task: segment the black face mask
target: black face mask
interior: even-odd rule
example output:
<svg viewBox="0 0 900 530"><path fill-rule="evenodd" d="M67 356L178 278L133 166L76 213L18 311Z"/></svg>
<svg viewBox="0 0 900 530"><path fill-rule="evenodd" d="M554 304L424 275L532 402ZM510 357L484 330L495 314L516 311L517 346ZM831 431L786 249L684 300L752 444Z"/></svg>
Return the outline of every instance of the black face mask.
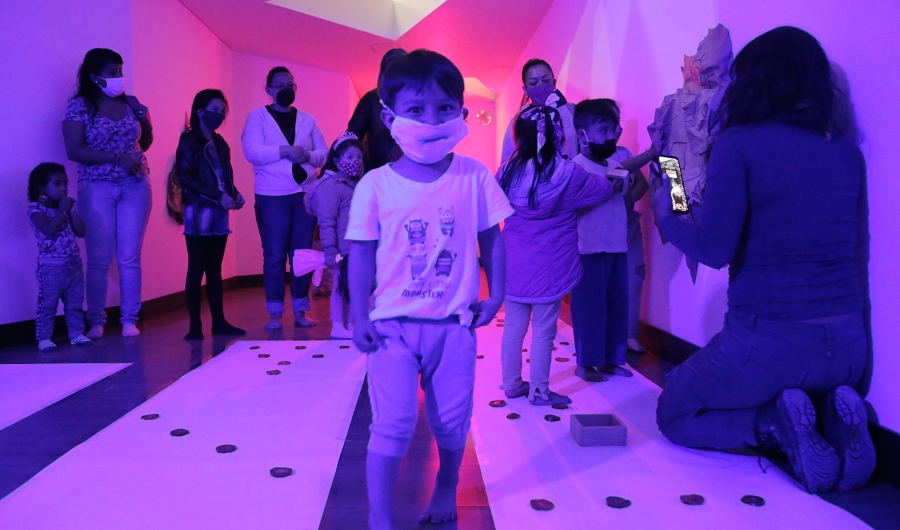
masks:
<svg viewBox="0 0 900 530"><path fill-rule="evenodd" d="M211 130L216 130L223 122L225 118L225 114L211 111L205 109L202 114L199 116L201 121L204 126Z"/></svg>
<svg viewBox="0 0 900 530"><path fill-rule="evenodd" d="M592 158L596 160L605 160L612 156L616 151L616 143L615 139L610 139L602 143L590 142L587 144Z"/></svg>
<svg viewBox="0 0 900 530"><path fill-rule="evenodd" d="M275 101L279 106L284 107L288 107L294 102L295 98L295 92L290 88L284 88L277 93L275 97Z"/></svg>

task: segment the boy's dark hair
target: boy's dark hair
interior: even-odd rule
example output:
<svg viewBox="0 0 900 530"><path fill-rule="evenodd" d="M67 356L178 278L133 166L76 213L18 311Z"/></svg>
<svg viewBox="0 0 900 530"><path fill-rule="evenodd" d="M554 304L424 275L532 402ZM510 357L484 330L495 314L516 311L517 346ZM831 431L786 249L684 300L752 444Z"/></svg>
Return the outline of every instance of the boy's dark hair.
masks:
<svg viewBox="0 0 900 530"><path fill-rule="evenodd" d="M397 94L402 89L409 88L420 92L432 79L448 96L459 101L462 106L464 99L464 82L461 72L448 58L436 52L423 49L418 49L396 59L390 63L381 77L379 89L379 95L385 105L392 108Z"/></svg>
<svg viewBox="0 0 900 530"><path fill-rule="evenodd" d="M526 170L527 165L531 163L535 174L529 191L528 206L533 209L537 206L536 198L538 186L550 181L555 171L559 154L554 140L557 131L554 123L561 124L559 112L551 107L531 105L520 113L516 119L513 132L516 143L516 149L501 174L499 184L502 190L508 195L512 187L518 184ZM543 122L545 142L538 153L538 120ZM537 119L521 116L539 108L538 113L534 115Z"/></svg>
<svg viewBox="0 0 900 530"><path fill-rule="evenodd" d="M66 174L65 169L61 164L50 162L44 162L35 167L31 172L29 176L27 193L29 202L38 202L40 195L40 189L48 184L50 177L54 174L61 173Z"/></svg>
<svg viewBox="0 0 900 530"><path fill-rule="evenodd" d="M326 171L331 171L335 172L340 171L336 163L336 159L341 157L349 147L356 147L362 151L363 151L363 144L360 140L351 138L343 141L339 145L332 144L331 148L329 149L325 164L322 167L319 173L320 177L324 175Z"/></svg>
<svg viewBox="0 0 900 530"><path fill-rule="evenodd" d="M619 126L618 107L614 101L609 99L587 99L577 104L575 108L573 121L576 129L585 129L596 123L608 123L614 126Z"/></svg>
<svg viewBox="0 0 900 530"><path fill-rule="evenodd" d="M403 48L394 48L387 51L383 56L380 63L380 67L379 74L383 74L387 68L389 64L398 58L404 56L408 54Z"/></svg>
<svg viewBox="0 0 900 530"><path fill-rule="evenodd" d="M227 100L223 92L218 89L205 89L197 93L193 101L190 117L190 130L198 132L202 131L200 124L200 118L196 111L205 109L213 99L221 99L225 106L225 113L227 116L229 108Z"/></svg>
<svg viewBox="0 0 900 530"><path fill-rule="evenodd" d="M109 64L123 65L123 60L120 54L110 49L102 48L94 48L87 52L78 71L75 97L81 97L86 101L89 112L93 115L96 110L97 103L102 93L101 88L89 77L93 74L99 76L103 69ZM124 100L124 94L118 97Z"/></svg>
<svg viewBox="0 0 900 530"><path fill-rule="evenodd" d="M271 87L275 75L281 73L286 73L293 77L289 69L283 66L276 66L269 71L267 75L267 79L266 86Z"/></svg>

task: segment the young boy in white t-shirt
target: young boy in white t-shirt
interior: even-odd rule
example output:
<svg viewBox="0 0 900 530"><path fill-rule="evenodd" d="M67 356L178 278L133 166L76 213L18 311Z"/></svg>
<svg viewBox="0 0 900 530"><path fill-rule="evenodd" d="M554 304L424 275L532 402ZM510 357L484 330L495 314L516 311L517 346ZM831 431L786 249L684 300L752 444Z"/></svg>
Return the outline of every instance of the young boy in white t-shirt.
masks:
<svg viewBox="0 0 900 530"><path fill-rule="evenodd" d="M425 392L426 416L439 448L440 466L433 495L419 521L439 524L457 517L456 494L460 466L472 415L476 349L474 328L490 323L502 304L505 282L505 253L498 223L513 213L505 195L485 165L450 152L468 132L462 113L464 82L459 70L445 56L426 50L417 50L392 62L382 75L379 91L384 107L382 118L405 155L398 161L367 173L358 184L352 201L346 239L351 241L351 256L348 273L356 347L367 353L368 385L373 414L366 466L371 528L391 528L391 505L400 462L413 435L418 410L417 382ZM479 245L491 297L479 302L480 271L477 252Z"/></svg>
<svg viewBox="0 0 900 530"><path fill-rule="evenodd" d="M628 334L628 284L627 251L628 215L624 195L629 192L634 178L620 166L622 162L633 157L627 148L617 146L618 110L610 100L593 99L580 102L575 108L574 121L581 152L574 160L588 172L612 180L619 193L608 201L579 213L577 224L580 257L584 273L581 280L572 290L571 307L575 347L578 352L576 375L589 382L606 380L607 374L631 377L631 372L624 367Z"/></svg>

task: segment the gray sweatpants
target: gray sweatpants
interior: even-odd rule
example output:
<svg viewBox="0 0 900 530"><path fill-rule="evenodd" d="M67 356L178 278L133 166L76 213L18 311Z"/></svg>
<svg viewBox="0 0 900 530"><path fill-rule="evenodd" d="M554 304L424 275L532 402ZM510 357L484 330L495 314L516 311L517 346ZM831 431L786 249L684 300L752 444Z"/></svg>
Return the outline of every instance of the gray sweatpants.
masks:
<svg viewBox="0 0 900 530"><path fill-rule="evenodd" d="M59 302L62 300L64 306L69 338L74 339L84 333L84 276L82 262L80 258L69 260L39 261L37 266L38 294L36 325L36 337L38 341L51 339L53 334L55 318Z"/></svg>
<svg viewBox="0 0 900 530"><path fill-rule="evenodd" d="M530 323L533 331L530 356L530 388L540 388L544 393L548 386L553 344L557 331L557 323L561 308L562 301L536 304L529 304L517 302L506 299L504 303L505 311L505 321L501 344L501 356L503 387L509 390L519 387L522 383L522 372L523 344Z"/></svg>
<svg viewBox="0 0 900 530"><path fill-rule="evenodd" d="M376 351L367 355L369 393L373 416L368 450L373 453L400 458L405 454L414 433L418 409L417 383L420 383L425 395L425 410L428 423L438 447L448 450L462 449L465 445L471 422L475 374L476 346L475 331L460 324L457 317L440 320L401 318L375 321L374 326L383 339L381 347Z"/></svg>

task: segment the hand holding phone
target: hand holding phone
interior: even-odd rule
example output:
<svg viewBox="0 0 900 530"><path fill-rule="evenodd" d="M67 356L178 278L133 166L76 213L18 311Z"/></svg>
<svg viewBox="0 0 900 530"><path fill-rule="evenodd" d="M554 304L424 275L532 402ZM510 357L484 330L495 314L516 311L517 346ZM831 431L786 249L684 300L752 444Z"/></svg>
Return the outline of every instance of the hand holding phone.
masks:
<svg viewBox="0 0 900 530"><path fill-rule="evenodd" d="M684 186L679 160L675 157L664 155L659 155L658 160L661 173L664 173L668 177L670 184L670 193L672 205L672 212L676 214L685 214L689 212L688 201Z"/></svg>

